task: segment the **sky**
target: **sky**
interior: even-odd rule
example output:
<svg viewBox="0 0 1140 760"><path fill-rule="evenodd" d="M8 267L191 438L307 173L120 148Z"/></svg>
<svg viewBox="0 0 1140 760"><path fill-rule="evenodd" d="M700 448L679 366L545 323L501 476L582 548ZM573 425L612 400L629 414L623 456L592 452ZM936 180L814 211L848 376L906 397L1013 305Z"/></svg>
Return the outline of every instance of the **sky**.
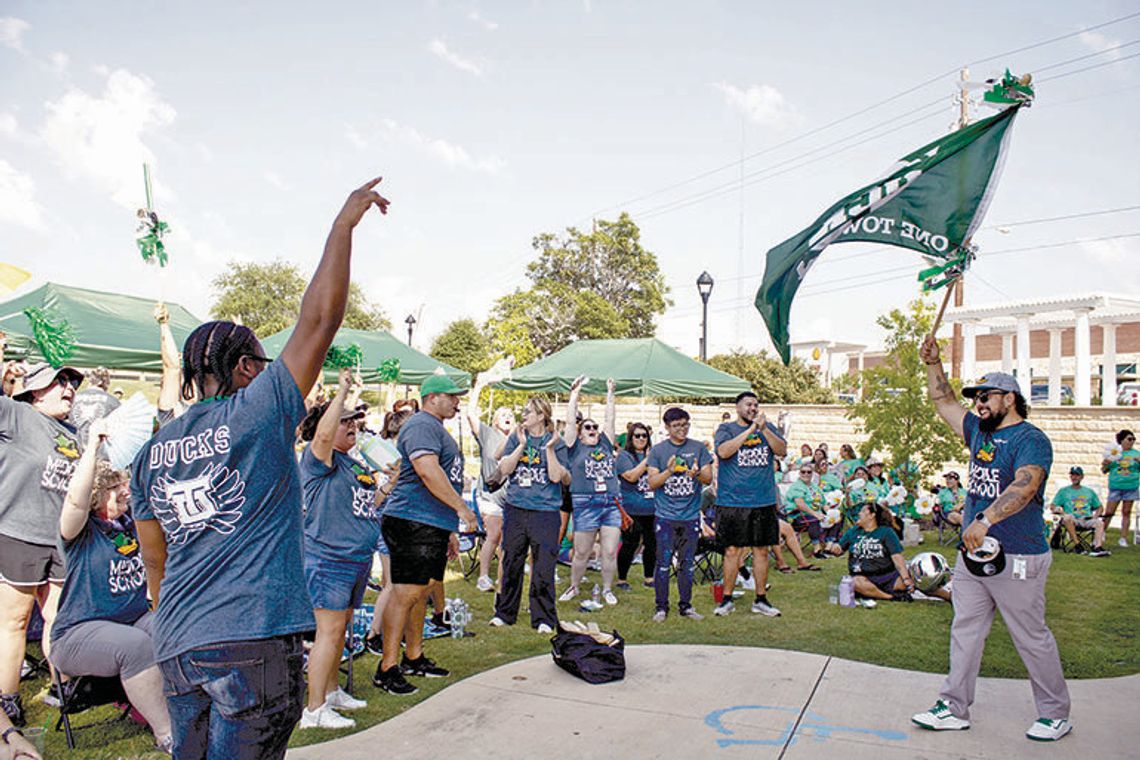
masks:
<svg viewBox="0 0 1140 760"><path fill-rule="evenodd" d="M658 322L660 338L695 356L702 310L694 281L706 269L715 282L709 305L709 352L771 347L753 303L767 250L806 227L831 203L880 175L896 158L954 128L959 67L977 81L1011 70L1036 74L1037 102L1018 117L1004 174L977 243L981 254L967 277L966 304L981 305L1103 291L1130 294L1140 286L1140 209L1043 222L1037 220L1138 206L1136 127L1140 116L1140 26L1140 2L1021 2L952 3L588 2L261 3L203 0L194 3L28 2L0 3L0 260L34 273L20 292L48 281L175 301L206 320L213 298L211 282L233 261L287 260L308 273L316 266L331 221L351 189L380 174L391 214L367 216L356 231L352 274L405 338L404 318L417 316L415 345L422 349L454 318L485 319L495 299L526 284L534 236L630 212L668 280L673 305ZM875 316L916 298L922 259L910 251L847 243L831 247L811 270L791 312L791 339L882 344ZM169 268L144 266L134 244L135 211L144 203L141 163L152 165L158 214L169 223Z"/></svg>

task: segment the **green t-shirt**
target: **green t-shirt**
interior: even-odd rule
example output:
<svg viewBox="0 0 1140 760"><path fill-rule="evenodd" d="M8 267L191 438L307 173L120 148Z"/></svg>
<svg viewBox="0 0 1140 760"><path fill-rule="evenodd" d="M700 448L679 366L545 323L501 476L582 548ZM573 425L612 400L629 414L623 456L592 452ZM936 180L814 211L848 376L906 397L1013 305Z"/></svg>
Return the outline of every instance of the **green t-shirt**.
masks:
<svg viewBox="0 0 1140 760"><path fill-rule="evenodd" d="M839 476L831 472L821 475L819 482L819 489L824 493L834 490L843 490L842 482Z"/></svg>
<svg viewBox="0 0 1140 760"><path fill-rule="evenodd" d="M966 488L959 487L956 494L949 487L943 487L938 493L938 501L944 514L948 513L955 510L965 508Z"/></svg>
<svg viewBox="0 0 1140 760"><path fill-rule="evenodd" d="M1088 487L1074 487L1070 485L1059 489L1052 500L1052 504L1061 507L1065 513L1070 514L1079 519L1087 519L1093 516L1096 510L1102 506L1097 493Z"/></svg>
<svg viewBox="0 0 1140 760"><path fill-rule="evenodd" d="M1132 490L1140 487L1140 453L1134 448L1123 451L1119 460L1108 462L1108 486L1110 490Z"/></svg>
<svg viewBox="0 0 1140 760"><path fill-rule="evenodd" d="M822 507L823 494L817 486L805 484L802 480L797 480L789 486L783 497L787 519L791 521L804 514L798 507L795 500L802 499L807 505L819 511Z"/></svg>
<svg viewBox="0 0 1140 760"><path fill-rule="evenodd" d="M842 460L838 463L841 470L843 479L845 480L850 478L855 468L865 464L863 459L857 458L856 459Z"/></svg>

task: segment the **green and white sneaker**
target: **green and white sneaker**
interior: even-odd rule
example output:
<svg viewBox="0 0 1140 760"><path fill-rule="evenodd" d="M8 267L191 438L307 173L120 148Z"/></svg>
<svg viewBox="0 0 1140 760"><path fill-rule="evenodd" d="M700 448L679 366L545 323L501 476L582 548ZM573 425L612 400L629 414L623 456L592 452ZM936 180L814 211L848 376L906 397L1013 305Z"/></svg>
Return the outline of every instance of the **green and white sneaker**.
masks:
<svg viewBox="0 0 1140 760"><path fill-rule="evenodd" d="M931 730L963 730L971 728L968 720L956 717L951 711L949 706L940 698L929 711L912 715L912 722L920 727Z"/></svg>
<svg viewBox="0 0 1140 760"><path fill-rule="evenodd" d="M1054 719L1040 718L1030 726L1026 733L1028 739L1045 742L1059 740L1072 731L1072 724L1066 719Z"/></svg>

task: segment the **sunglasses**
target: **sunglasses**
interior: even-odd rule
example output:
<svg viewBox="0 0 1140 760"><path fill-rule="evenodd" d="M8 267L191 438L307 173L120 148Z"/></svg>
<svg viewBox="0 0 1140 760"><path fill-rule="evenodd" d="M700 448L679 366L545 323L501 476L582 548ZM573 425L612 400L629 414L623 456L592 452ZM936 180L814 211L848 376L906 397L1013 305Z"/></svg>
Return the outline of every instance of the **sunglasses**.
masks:
<svg viewBox="0 0 1140 760"><path fill-rule="evenodd" d="M82 383L82 379L73 375L67 375L62 374L57 375L54 382L62 387L70 386L73 389L78 389Z"/></svg>
<svg viewBox="0 0 1140 760"><path fill-rule="evenodd" d="M582 426L582 430L588 432L597 431L599 428L597 424L588 423L583 425Z"/></svg>
<svg viewBox="0 0 1140 760"><path fill-rule="evenodd" d="M979 403L983 404L987 403L991 397L1004 395L1008 392L994 389L995 390L990 390L979 393L975 396L975 403Z"/></svg>
<svg viewBox="0 0 1140 760"><path fill-rule="evenodd" d="M801 469L799 474L810 474L808 475L814 474L814 471L810 469Z"/></svg>
<svg viewBox="0 0 1140 760"><path fill-rule="evenodd" d="M244 356L258 362L266 363L270 363L273 361L272 359L254 354L245 354Z"/></svg>
<svg viewBox="0 0 1140 760"><path fill-rule="evenodd" d="M648 435L644 433L634 433L631 438L638 439L648 439Z"/></svg>

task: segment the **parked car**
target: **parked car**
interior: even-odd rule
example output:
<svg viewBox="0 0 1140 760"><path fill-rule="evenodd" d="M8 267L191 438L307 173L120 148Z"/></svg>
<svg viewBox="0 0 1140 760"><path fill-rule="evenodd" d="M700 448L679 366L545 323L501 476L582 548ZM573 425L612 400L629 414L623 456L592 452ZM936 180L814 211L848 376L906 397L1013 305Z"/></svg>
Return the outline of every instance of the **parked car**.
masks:
<svg viewBox="0 0 1140 760"><path fill-rule="evenodd" d="M1049 394L1049 388L1048 384L1033 384L1031 387L1031 393L1030 404L1040 404L1047 403ZM1074 397L1072 389L1068 384L1061 385L1061 401L1063 404L1068 403L1072 403Z"/></svg>
<svg viewBox="0 0 1140 760"><path fill-rule="evenodd" d="M1117 404L1124 406L1140 406L1140 382L1123 382L1118 388Z"/></svg>

